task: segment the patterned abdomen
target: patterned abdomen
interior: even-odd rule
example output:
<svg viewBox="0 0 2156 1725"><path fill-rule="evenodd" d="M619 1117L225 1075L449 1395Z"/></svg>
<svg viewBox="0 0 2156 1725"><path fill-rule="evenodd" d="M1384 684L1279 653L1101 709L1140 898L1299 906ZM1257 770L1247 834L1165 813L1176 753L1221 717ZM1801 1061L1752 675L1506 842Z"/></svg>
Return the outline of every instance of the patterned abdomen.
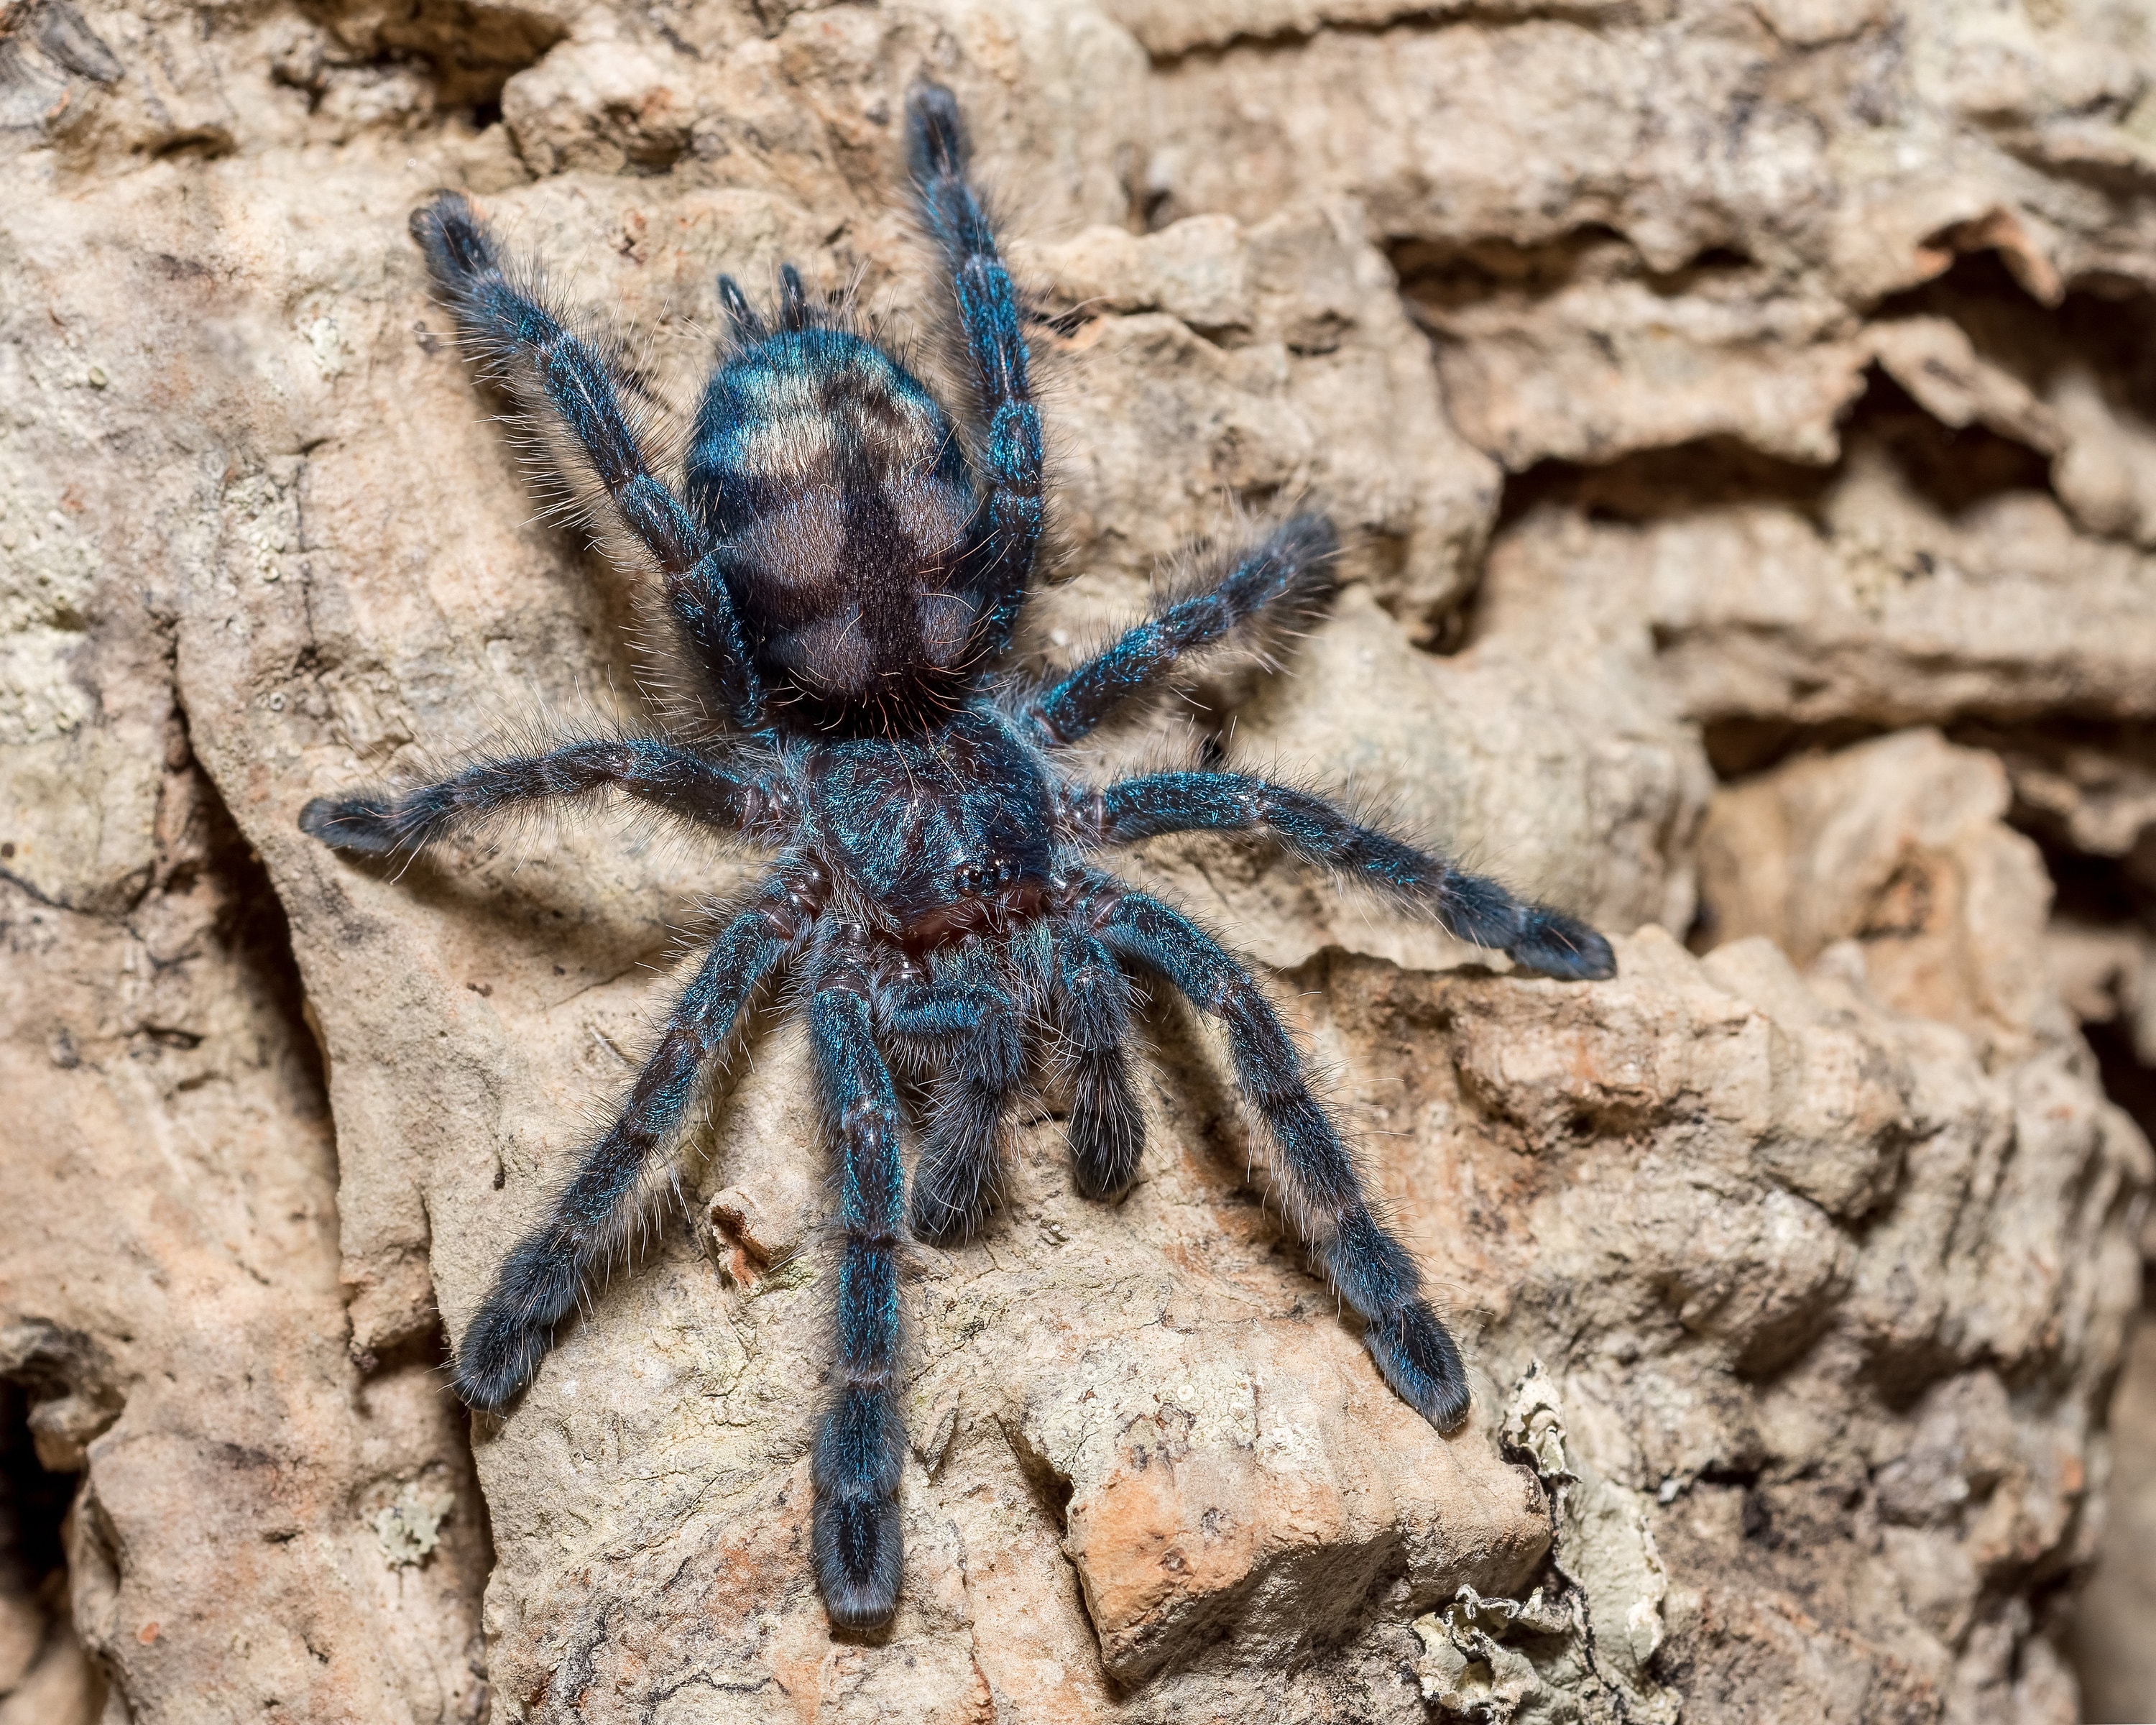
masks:
<svg viewBox="0 0 2156 1725"><path fill-rule="evenodd" d="M712 378L698 412L685 477L689 507L737 553L731 587L759 667L790 706L891 707L964 670L978 608L965 582L966 552L978 506L964 452L952 423L917 379L889 354L850 331L814 326L774 334L746 348Z"/></svg>

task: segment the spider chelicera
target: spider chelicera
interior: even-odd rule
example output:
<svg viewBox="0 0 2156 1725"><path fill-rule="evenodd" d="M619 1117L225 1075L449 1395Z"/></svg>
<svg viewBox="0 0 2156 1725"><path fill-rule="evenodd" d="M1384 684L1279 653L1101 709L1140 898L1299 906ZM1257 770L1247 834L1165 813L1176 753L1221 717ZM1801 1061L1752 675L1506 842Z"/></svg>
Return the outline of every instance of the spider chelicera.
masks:
<svg viewBox="0 0 2156 1725"><path fill-rule="evenodd" d="M1290 519L1083 661L1029 680L999 670L1033 571L1043 524L1041 439L1020 306L967 171L969 144L952 94L922 84L907 103L912 172L922 223L942 253L977 413L966 436L899 358L808 296L788 265L770 324L726 276L716 286L730 331L696 413L678 495L653 473L621 403L629 383L515 270L462 196L444 192L413 217L413 229L465 344L556 427L652 561L678 647L729 728L718 743L614 736L477 762L434 784L309 803L301 828L346 853L407 854L507 810L609 793L777 852L773 869L712 941L626 1096L537 1227L511 1250L456 1350L456 1388L475 1409L501 1409L529 1383L592 1273L624 1248L706 1070L764 985L788 973L806 1014L826 1130L839 1157L837 1362L814 1455L814 1566L834 1625L873 1627L893 1614L901 1585L901 1255L909 1237L943 1243L972 1232L994 1200L1004 1122L1022 1084L1048 1065L1067 1091L1075 1183L1089 1198L1112 1199L1134 1179L1144 1137L1130 1071L1135 972L1163 982L1223 1024L1240 1091L1271 1144L1275 1182L1392 1388L1442 1430L1464 1419L1470 1394L1455 1342L1422 1296L1414 1260L1373 1215L1352 1155L1264 991L1217 941L1179 911L1096 866L1097 853L1159 834L1200 829L1257 834L1530 968L1569 979L1611 975L1609 944L1581 923L1363 824L1317 795L1226 771L1173 771L1089 785L1062 751L1164 689L1194 655L1314 617L1332 593L1336 532L1315 513ZM927 1075L910 1211L892 1054Z"/></svg>

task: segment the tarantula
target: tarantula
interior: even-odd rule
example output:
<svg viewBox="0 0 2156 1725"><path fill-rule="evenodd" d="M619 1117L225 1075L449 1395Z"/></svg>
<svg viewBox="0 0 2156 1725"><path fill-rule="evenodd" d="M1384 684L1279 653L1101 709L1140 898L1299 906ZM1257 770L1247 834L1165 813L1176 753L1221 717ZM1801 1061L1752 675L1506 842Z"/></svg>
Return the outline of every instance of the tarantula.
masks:
<svg viewBox="0 0 2156 1725"><path fill-rule="evenodd" d="M1374 1216L1338 1124L1309 1087L1296 1045L1252 976L1191 918L1096 865L1095 853L1163 834L1202 829L1260 834L1526 967L1568 979L1612 975L1609 945L1583 924L1363 824L1317 795L1226 771L1171 771L1091 786L1063 751L1163 687L1195 653L1317 614L1332 593L1336 532L1319 514L1291 518L1089 658L1030 680L999 674L1043 533L1042 441L1020 304L968 172L969 143L950 91L924 83L908 100L911 167L922 223L943 255L978 423L966 436L901 360L810 296L789 264L769 324L727 276L716 285L730 331L695 417L678 495L653 472L623 403L629 381L547 305L459 194L439 193L411 225L468 352L488 361L556 429L654 563L677 644L731 729L719 744L619 736L477 762L434 784L308 803L300 826L341 852L408 854L485 816L608 792L778 853L674 1003L649 1059L539 1226L511 1250L455 1353L455 1387L474 1409L501 1409L529 1383L593 1270L623 1248L655 1167L711 1064L764 984L788 973L807 1017L826 1129L839 1153L836 1384L814 1446L813 1564L834 1625L874 1627L893 1613L901 1584L900 1256L909 1237L943 1243L971 1233L993 1201L1003 1121L1029 1074L1052 1058L1067 1086L1076 1188L1111 1199L1133 1181L1144 1139L1130 1070L1136 971L1163 981L1223 1024L1241 1092L1271 1141L1278 1187L1394 1390L1442 1430L1464 1418L1470 1396L1455 1343L1423 1297L1414 1259ZM901 1099L887 1050L931 1074L907 1206Z"/></svg>

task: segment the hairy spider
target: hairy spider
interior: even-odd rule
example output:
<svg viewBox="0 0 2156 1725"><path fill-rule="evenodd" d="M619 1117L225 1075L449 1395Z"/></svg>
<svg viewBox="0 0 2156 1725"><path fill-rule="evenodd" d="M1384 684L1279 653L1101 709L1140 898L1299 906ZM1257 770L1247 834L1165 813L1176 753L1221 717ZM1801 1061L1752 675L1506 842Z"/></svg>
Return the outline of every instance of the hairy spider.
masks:
<svg viewBox="0 0 2156 1725"><path fill-rule="evenodd" d="M434 784L308 803L300 827L339 851L407 854L505 810L610 792L778 853L671 1007L654 1051L539 1226L511 1251L456 1351L456 1389L473 1408L499 1410L529 1383L593 1270L621 1250L707 1067L766 983L788 972L807 1016L826 1129L839 1156L836 1385L814 1447L814 1566L834 1625L872 1627L893 1613L901 1584L900 1255L908 1237L944 1242L972 1232L993 1201L1004 1118L1029 1072L1053 1061L1070 1095L1069 1140L1080 1192L1111 1199L1134 1179L1144 1135L1129 1070L1135 970L1164 982L1224 1024L1240 1088L1273 1146L1276 1181L1389 1384L1441 1430L1464 1418L1470 1395L1455 1342L1422 1296L1414 1260L1373 1214L1348 1143L1306 1081L1296 1045L1252 976L1188 916L1095 865L1094 854L1158 834L1200 829L1257 834L1528 968L1571 979L1612 975L1608 942L1580 923L1361 824L1318 796L1227 771L1165 771L1099 787L1081 781L1061 752L1163 687L1194 653L1316 614L1332 595L1335 531L1317 514L1292 518L1091 657L1035 680L999 675L1042 534L1042 443L1019 302L967 171L969 146L952 94L925 84L908 100L911 167L922 221L944 257L980 425L968 439L901 360L810 298L787 266L773 327L726 276L716 285L731 331L696 415L679 496L652 472L622 403L629 382L511 268L462 196L441 193L411 223L465 343L569 435L567 447L654 563L679 647L731 728L716 745L631 735L480 761ZM900 1102L887 1050L930 1073L908 1216Z"/></svg>

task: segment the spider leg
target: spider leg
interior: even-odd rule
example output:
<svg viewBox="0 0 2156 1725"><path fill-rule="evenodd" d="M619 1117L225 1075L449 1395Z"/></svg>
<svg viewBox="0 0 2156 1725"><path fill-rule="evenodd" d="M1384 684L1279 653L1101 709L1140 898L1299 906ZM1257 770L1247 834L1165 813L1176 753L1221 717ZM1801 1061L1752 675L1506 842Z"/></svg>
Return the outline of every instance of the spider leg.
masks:
<svg viewBox="0 0 2156 1725"><path fill-rule="evenodd" d="M833 944L829 957L819 966L808 1013L821 1101L841 1154L839 1221L843 1236L838 1302L836 1389L814 1444L814 1563L830 1617L840 1627L868 1629L886 1621L896 1609L902 1551L896 1500L906 1440L898 1406L900 1329L898 1261L906 1226L901 1120L894 1081L874 1038L870 988L860 944Z"/></svg>
<svg viewBox="0 0 2156 1725"><path fill-rule="evenodd" d="M613 789L669 814L720 830L769 837L774 818L787 825L792 793L766 781L747 779L697 754L653 738L576 740L541 754L483 759L439 782L393 794L380 793L309 801L298 817L301 829L339 851L375 855L413 853L459 829L523 806L584 797Z"/></svg>
<svg viewBox="0 0 2156 1725"><path fill-rule="evenodd" d="M932 1042L939 1068L916 1161L911 1226L916 1239L939 1245L970 1235L995 1202L1000 1184L1004 1121L1028 1066L1021 1009L988 942L973 941L940 967L942 973L930 982L886 992L880 1019L886 1034Z"/></svg>
<svg viewBox="0 0 2156 1725"><path fill-rule="evenodd" d="M1057 1005L1063 1056L1072 1081L1072 1109L1069 1132L1078 1189L1086 1197L1105 1199L1120 1195L1134 1179L1144 1146L1144 1123L1132 1090L1124 1046L1131 1029L1132 991L1127 977L1108 949L1084 929L1065 923L1056 933Z"/></svg>
<svg viewBox="0 0 2156 1725"><path fill-rule="evenodd" d="M821 875L804 870L776 873L712 943L700 969L670 1010L657 1047L632 1085L611 1127L598 1139L556 1199L548 1218L512 1249L457 1348L454 1383L459 1397L474 1408L498 1410L529 1383L593 1271L624 1249L658 1153L675 1132L695 1094L700 1072L728 1036L757 988L790 952L816 914L824 888Z"/></svg>
<svg viewBox="0 0 2156 1725"><path fill-rule="evenodd" d="M1339 545L1331 521L1318 514L1296 516L1261 542L1239 552L1203 589L1158 608L1151 616L1085 662L1068 670L1029 704L1029 713L1049 744L1068 744L1085 737L1126 703L1159 691L1190 656L1252 628L1308 620L1331 598L1334 584L1330 566Z"/></svg>
<svg viewBox="0 0 2156 1725"><path fill-rule="evenodd" d="M1495 880L1472 873L1358 822L1321 797L1243 774L1179 771L1120 781L1099 794L1096 839L1108 845L1128 844L1163 834L1196 830L1250 831L1269 834L1295 855L1373 886L1462 939L1507 952L1518 963L1551 976L1569 979L1604 979L1615 974L1614 957L1606 938L1581 922L1548 906L1519 899Z"/></svg>
<svg viewBox="0 0 2156 1725"><path fill-rule="evenodd" d="M1005 650L1031 570L1043 523L1041 426L1029 379L1029 357L1017 296L998 248L994 230L966 175L971 147L953 95L943 86L923 82L909 95L912 168L923 223L942 247L950 266L962 332L982 411L988 418L983 454L989 491L982 518L975 522L973 583L982 611L973 637L975 652L984 661Z"/></svg>
<svg viewBox="0 0 2156 1725"><path fill-rule="evenodd" d="M733 718L748 730L762 728L763 691L752 665L725 578L728 559L723 548L709 546L685 507L652 472L623 408L612 371L599 352L572 333L535 295L511 283L495 239L460 194L446 191L413 214L412 228L441 293L453 308L468 343L511 366L512 377L537 392L557 413L623 520L656 562L677 626L707 670Z"/></svg>
<svg viewBox="0 0 2156 1725"><path fill-rule="evenodd" d="M1276 1168L1301 1227L1312 1237L1336 1290L1365 1320L1364 1343L1394 1389L1442 1431L1456 1426L1466 1416L1470 1394L1456 1344L1421 1296L1419 1273L1406 1250L1373 1215L1353 1158L1334 1122L1308 1086L1296 1046L1255 982L1223 948L1191 921L1159 901L1096 876L1095 890L1080 908L1109 950L1147 965L1224 1025L1241 1091L1265 1127L1280 1154Z"/></svg>

